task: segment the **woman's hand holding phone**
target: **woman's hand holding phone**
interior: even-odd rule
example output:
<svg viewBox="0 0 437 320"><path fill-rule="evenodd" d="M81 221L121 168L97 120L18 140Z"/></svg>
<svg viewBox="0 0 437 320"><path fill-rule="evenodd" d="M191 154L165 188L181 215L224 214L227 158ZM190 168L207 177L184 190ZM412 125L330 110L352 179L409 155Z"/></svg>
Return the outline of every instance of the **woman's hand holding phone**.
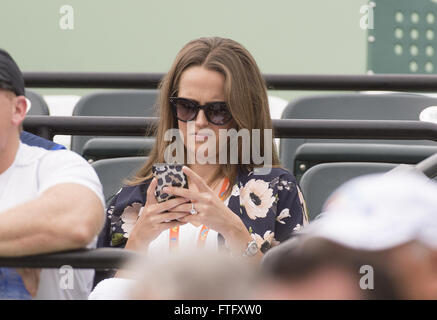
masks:
<svg viewBox="0 0 437 320"><path fill-rule="evenodd" d="M187 222L177 221L190 213L184 212L171 212L170 210L182 204L189 202L189 200L184 198L179 197L162 202L158 202L155 197L155 191L158 182L156 178L153 178L147 190L147 200L129 237L125 247L127 249L138 251L147 250L148 246L159 234L167 229L183 225Z"/></svg>
<svg viewBox="0 0 437 320"><path fill-rule="evenodd" d="M163 191L189 200L193 203L197 213L193 215L189 213L192 208L192 203L187 203L181 204L169 211L176 213L183 212L188 213L185 217L181 217L180 221L196 224L203 224L221 233L233 249L243 252L248 242L252 240L251 236L241 219L228 208L218 196L207 184L202 178L189 168L184 166L183 171L190 179L189 189L177 187L164 187Z"/></svg>

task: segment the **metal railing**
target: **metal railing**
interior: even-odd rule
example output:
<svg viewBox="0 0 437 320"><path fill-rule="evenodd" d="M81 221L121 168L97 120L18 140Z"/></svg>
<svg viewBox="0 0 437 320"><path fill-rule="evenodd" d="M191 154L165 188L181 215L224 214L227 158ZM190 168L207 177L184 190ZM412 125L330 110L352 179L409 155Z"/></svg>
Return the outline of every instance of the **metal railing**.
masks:
<svg viewBox="0 0 437 320"><path fill-rule="evenodd" d="M338 138L355 139L359 138L366 139L388 139L401 140L405 139L418 140L430 140L437 141L437 125L429 122L397 120L321 120L299 119L272 119L275 136L279 138ZM24 121L24 129L41 135L51 140L55 134L68 135L103 135L118 136L145 136L148 129L157 123L157 118L153 117L107 117L91 116L69 117L47 116L27 116Z"/></svg>
<svg viewBox="0 0 437 320"><path fill-rule="evenodd" d="M74 268L87 268L99 270L110 269L115 269L117 268L130 259L137 257L137 253L125 249L115 248L100 248L96 249L82 249L59 252L19 257L0 257L0 267L11 267L15 268L24 266L28 268L59 268L64 265L68 265Z"/></svg>
<svg viewBox="0 0 437 320"><path fill-rule="evenodd" d="M388 74L368 75L327 75L263 74L266 83L269 90L302 90L359 91L367 91L371 90L382 91L408 91L437 92L437 75ZM26 83L26 87L43 88L120 88L152 89L156 88L164 75L163 73L107 73L53 72L24 72L23 75Z"/></svg>
<svg viewBox="0 0 437 320"><path fill-rule="evenodd" d="M437 140L437 124L415 121L360 120L284 120L272 120L276 136L282 138L289 138L293 137L300 138L306 137L317 138L342 138L383 139ZM146 129L155 124L158 118L132 117L64 117L42 116L28 116L24 122L24 128L32 132L44 131L50 138L57 134L66 134L87 135L91 134L108 135L145 135ZM0 266L16 267L20 266L33 267L58 267L67 264L77 268L94 268L99 269L116 268L135 255L120 249L103 248L92 250L82 250L16 258L0 258ZM426 164L433 170L436 166L430 163Z"/></svg>
<svg viewBox="0 0 437 320"><path fill-rule="evenodd" d="M437 125L418 121L356 120L293 120L273 120L275 136L279 138L341 138L430 140L437 141ZM422 92L437 91L437 76L433 75L263 75L270 90L322 90L363 91L367 90L390 91L411 91ZM57 134L80 135L133 135L144 136L148 128L156 124L157 118L129 117L75 117L27 116L24 122L24 129L50 139ZM156 88L164 75L159 73L74 73L24 72L26 87L45 88ZM98 249L85 249L38 255L22 257L0 257L0 266L6 267L57 268L67 264L77 268L92 268L99 269L116 268L136 254L123 249L107 248ZM434 164L428 161L421 169L437 168Z"/></svg>

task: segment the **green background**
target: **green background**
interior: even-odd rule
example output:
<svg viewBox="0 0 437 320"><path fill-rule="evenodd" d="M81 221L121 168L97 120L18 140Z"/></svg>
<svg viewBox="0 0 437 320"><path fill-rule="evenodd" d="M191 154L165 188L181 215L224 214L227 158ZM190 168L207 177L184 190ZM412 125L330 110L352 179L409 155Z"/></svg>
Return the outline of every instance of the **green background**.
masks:
<svg viewBox="0 0 437 320"><path fill-rule="evenodd" d="M214 36L229 37L241 43L253 54L263 73L292 74L364 74L366 69L367 31L360 28L360 7L368 2L364 0L213 0L169 0L151 1L129 0L125 1L105 0L1 0L0 19L0 46L10 52L23 71L141 72L166 72L180 48L188 41L203 36ZM59 25L62 15L59 10L65 4L74 8L74 30L62 30ZM42 94L82 94L88 91L81 89L35 89ZM272 94L289 100L297 95L314 93L277 91Z"/></svg>

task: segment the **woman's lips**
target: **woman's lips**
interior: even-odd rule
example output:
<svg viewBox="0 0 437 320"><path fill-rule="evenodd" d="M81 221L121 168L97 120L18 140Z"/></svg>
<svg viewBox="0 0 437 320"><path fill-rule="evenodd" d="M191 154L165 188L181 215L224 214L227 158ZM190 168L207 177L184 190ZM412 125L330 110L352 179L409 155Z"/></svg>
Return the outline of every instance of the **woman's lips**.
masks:
<svg viewBox="0 0 437 320"><path fill-rule="evenodd" d="M202 134L194 134L195 141L198 142L204 142L209 136L210 135Z"/></svg>

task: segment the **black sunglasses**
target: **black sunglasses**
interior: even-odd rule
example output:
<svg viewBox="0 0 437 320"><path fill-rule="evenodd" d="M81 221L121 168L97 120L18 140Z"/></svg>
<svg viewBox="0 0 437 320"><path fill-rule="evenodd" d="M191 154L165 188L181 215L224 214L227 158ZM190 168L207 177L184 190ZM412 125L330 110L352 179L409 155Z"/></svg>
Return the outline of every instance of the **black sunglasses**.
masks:
<svg viewBox="0 0 437 320"><path fill-rule="evenodd" d="M200 109L204 111L206 117L209 122L216 125L224 125L232 119L232 116L227 106L226 102L211 102L204 105L200 105L195 101L186 98L176 97L170 97L170 103L173 107L173 111L178 120L185 122L194 120L197 116Z"/></svg>

